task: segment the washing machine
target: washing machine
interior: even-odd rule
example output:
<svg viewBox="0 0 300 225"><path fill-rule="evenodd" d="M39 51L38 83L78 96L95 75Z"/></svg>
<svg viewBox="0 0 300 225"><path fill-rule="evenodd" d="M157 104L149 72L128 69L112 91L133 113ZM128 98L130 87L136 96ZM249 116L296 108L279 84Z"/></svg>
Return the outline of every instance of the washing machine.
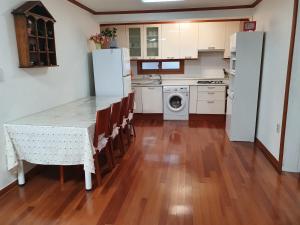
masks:
<svg viewBox="0 0 300 225"><path fill-rule="evenodd" d="M189 86L164 86L163 89L164 110L164 120L188 120L189 118Z"/></svg>

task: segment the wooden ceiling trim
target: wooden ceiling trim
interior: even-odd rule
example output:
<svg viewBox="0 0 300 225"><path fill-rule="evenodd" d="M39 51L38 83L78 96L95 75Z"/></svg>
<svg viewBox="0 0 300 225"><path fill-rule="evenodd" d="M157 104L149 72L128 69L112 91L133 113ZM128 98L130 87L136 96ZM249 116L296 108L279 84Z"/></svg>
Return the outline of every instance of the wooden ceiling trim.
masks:
<svg viewBox="0 0 300 225"><path fill-rule="evenodd" d="M100 24L101 27L126 25L141 25L158 24L170 24L179 23L183 23L186 21L152 21L150 22L143 22L125 23L112 23ZM193 23L210 22L227 22L242 21L240 22L246 21L250 21L250 19L248 18L239 18L235 19L220 19L212 20L214 19L208 20L190 20L187 22Z"/></svg>
<svg viewBox="0 0 300 225"><path fill-rule="evenodd" d="M262 0L255 0L252 4L242 5L229 6L211 7L206 7L190 8L170 9L149 10L138 10L118 11L98 11L98 12L75 0L68 0L69 2L74 4L79 7L95 15L103 15L124 14L134 14L155 13L162 13L179 12L183 12L202 11L223 10L239 9L243 9L252 8L256 7Z"/></svg>
<svg viewBox="0 0 300 225"><path fill-rule="evenodd" d="M90 13L95 15L96 13L97 12L88 7L83 4L82 4L79 2L75 0L66 0L73 4Z"/></svg>

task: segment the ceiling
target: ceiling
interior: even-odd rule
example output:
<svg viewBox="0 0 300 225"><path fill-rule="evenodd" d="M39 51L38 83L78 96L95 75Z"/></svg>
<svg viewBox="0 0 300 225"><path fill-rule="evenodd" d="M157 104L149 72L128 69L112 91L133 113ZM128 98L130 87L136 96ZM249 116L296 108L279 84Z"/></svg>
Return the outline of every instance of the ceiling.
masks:
<svg viewBox="0 0 300 225"><path fill-rule="evenodd" d="M174 2L154 3L144 3L140 0L76 0L78 2L94 11L99 12L122 11L146 10L160 10L171 9L194 8L218 7L232 6L249 5L253 4L256 0L187 0Z"/></svg>

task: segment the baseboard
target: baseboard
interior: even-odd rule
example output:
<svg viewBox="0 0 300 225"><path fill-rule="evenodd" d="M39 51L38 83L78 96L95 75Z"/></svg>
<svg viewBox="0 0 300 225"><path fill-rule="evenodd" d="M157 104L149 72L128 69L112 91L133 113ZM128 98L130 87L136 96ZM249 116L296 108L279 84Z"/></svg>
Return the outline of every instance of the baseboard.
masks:
<svg viewBox="0 0 300 225"><path fill-rule="evenodd" d="M136 119L140 119L155 120L162 121L163 119L163 114L161 113L135 113L134 116L135 121Z"/></svg>
<svg viewBox="0 0 300 225"><path fill-rule="evenodd" d="M280 173L282 172L282 168L280 166L279 160L276 159L270 152L262 142L257 138L255 140L255 145L261 150L264 155L276 170Z"/></svg>
<svg viewBox="0 0 300 225"><path fill-rule="evenodd" d="M222 114L190 114L189 117L190 120L206 120L206 121L208 120L221 121L225 122L226 120L226 115Z"/></svg>
<svg viewBox="0 0 300 225"><path fill-rule="evenodd" d="M26 173L26 180L29 180L38 174L42 171L42 166L36 165L38 166L36 166ZM18 183L16 179L15 181L10 184L1 190L0 191L0 197L5 194L13 188L18 185Z"/></svg>

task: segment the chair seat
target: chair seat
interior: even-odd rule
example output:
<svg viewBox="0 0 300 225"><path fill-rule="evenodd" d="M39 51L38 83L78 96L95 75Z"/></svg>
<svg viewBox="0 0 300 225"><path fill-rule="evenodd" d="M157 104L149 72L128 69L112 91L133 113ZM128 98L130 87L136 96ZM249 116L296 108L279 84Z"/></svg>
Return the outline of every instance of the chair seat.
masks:
<svg viewBox="0 0 300 225"><path fill-rule="evenodd" d="M105 148L108 142L108 138L105 137L105 134L101 134L99 137L98 142L98 147L96 148L97 152L98 150L99 152Z"/></svg>
<svg viewBox="0 0 300 225"><path fill-rule="evenodd" d="M128 121L132 121L134 113L129 113L128 117Z"/></svg>
<svg viewBox="0 0 300 225"><path fill-rule="evenodd" d="M119 134L119 130L120 128L116 126L115 126L112 131L111 138L114 139L115 139L115 137Z"/></svg>
<svg viewBox="0 0 300 225"><path fill-rule="evenodd" d="M124 117L123 122L121 126L122 128L126 128L125 127L127 124L127 118L125 118Z"/></svg>

